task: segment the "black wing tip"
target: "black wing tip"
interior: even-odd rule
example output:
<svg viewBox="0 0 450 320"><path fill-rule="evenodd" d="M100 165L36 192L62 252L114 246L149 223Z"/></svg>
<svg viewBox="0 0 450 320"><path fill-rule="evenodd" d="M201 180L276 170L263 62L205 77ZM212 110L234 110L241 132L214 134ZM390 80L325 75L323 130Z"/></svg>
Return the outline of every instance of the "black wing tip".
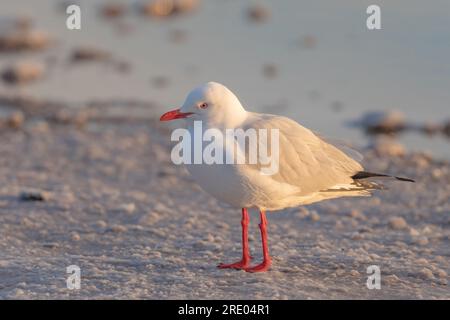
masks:
<svg viewBox="0 0 450 320"><path fill-rule="evenodd" d="M387 175L388 174L383 174L368 172L364 171L360 171L351 177L352 179L357 180L365 179L373 177L391 177L396 179L400 181L410 182L415 183L415 180L407 178L400 177Z"/></svg>
<svg viewBox="0 0 450 320"><path fill-rule="evenodd" d="M408 178L399 177L395 177L397 180L402 181L415 183L416 181L412 179Z"/></svg>

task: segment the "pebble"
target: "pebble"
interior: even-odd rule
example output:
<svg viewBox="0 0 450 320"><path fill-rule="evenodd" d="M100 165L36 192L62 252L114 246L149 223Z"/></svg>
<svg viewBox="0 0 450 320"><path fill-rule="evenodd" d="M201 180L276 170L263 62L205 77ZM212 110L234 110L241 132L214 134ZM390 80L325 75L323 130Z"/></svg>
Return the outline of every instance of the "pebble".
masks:
<svg viewBox="0 0 450 320"><path fill-rule="evenodd" d="M434 277L433 273L430 269L424 268L421 270L420 270L419 274L421 278L428 280L434 279Z"/></svg>
<svg viewBox="0 0 450 320"><path fill-rule="evenodd" d="M103 61L107 60L111 58L111 54L109 52L99 49L91 47L80 47L75 49L74 49L72 53L71 60L75 62L88 61Z"/></svg>
<svg viewBox="0 0 450 320"><path fill-rule="evenodd" d="M175 0L174 3L175 8L174 9L176 13L186 13L195 10L199 5L200 1L198 0Z"/></svg>
<svg viewBox="0 0 450 320"><path fill-rule="evenodd" d="M424 258L420 258L416 260L416 262L417 264L421 264L428 265L429 262Z"/></svg>
<svg viewBox="0 0 450 320"><path fill-rule="evenodd" d="M343 223L339 220L338 219L335 223L335 224L334 228L340 230L344 228L344 227Z"/></svg>
<svg viewBox="0 0 450 320"><path fill-rule="evenodd" d="M438 277L441 278L447 278L447 272L442 269L437 269L436 272Z"/></svg>
<svg viewBox="0 0 450 320"><path fill-rule="evenodd" d="M401 217L391 217L393 218L389 219L389 225L391 229L397 230L401 230L407 228L407 222Z"/></svg>
<svg viewBox="0 0 450 320"><path fill-rule="evenodd" d="M360 273L356 270L351 270L350 273L350 275L355 277L360 276Z"/></svg>
<svg viewBox="0 0 450 320"><path fill-rule="evenodd" d="M175 11L175 5L173 0L152 0L154 1L149 1L141 5L141 12L146 15L156 17L165 17L170 15L174 13Z"/></svg>
<svg viewBox="0 0 450 320"><path fill-rule="evenodd" d="M141 225L146 225L150 226L153 225L161 219L161 214L153 211L145 214L142 217L141 216L138 222Z"/></svg>
<svg viewBox="0 0 450 320"><path fill-rule="evenodd" d="M49 243L44 243L43 246L45 248L53 249L59 247L59 244L57 243L47 242Z"/></svg>
<svg viewBox="0 0 450 320"><path fill-rule="evenodd" d="M320 220L320 216L316 211L312 211L310 215L311 220L314 222L318 222Z"/></svg>
<svg viewBox="0 0 450 320"><path fill-rule="evenodd" d="M358 232L354 232L351 236L351 240L361 240L365 237L363 235Z"/></svg>
<svg viewBox="0 0 450 320"><path fill-rule="evenodd" d="M309 210L308 209L304 207L301 207L298 209L297 216L303 219L309 216L310 214Z"/></svg>
<svg viewBox="0 0 450 320"><path fill-rule="evenodd" d="M100 220L96 222L95 225L98 229L99 228L103 229L107 227L107 223L105 221L101 220Z"/></svg>
<svg viewBox="0 0 450 320"><path fill-rule="evenodd" d="M6 127L14 129L17 129L22 127L24 123L25 117L22 111L15 111L11 112L10 112L3 116L0 112L0 128L2 127Z"/></svg>
<svg viewBox="0 0 450 320"><path fill-rule="evenodd" d="M38 63L30 62L21 62L8 67L2 72L2 78L6 83L13 84L22 84L34 81L42 77L44 73L44 66Z"/></svg>
<svg viewBox="0 0 450 320"><path fill-rule="evenodd" d="M114 225L111 227L111 231L118 233L126 232L127 230L127 228L125 226L121 225Z"/></svg>
<svg viewBox="0 0 450 320"><path fill-rule="evenodd" d="M395 275L389 275L384 277L384 281L388 284L392 284L400 282L400 279Z"/></svg>
<svg viewBox="0 0 450 320"><path fill-rule="evenodd" d="M249 8L248 11L248 16L251 21L258 22L262 22L267 21L270 17L270 11L262 5L258 4L259 5L254 5Z"/></svg>
<svg viewBox="0 0 450 320"><path fill-rule="evenodd" d="M123 211L128 214L132 214L136 209L136 205L133 203L128 203L120 205L119 209L122 211Z"/></svg>
<svg viewBox="0 0 450 320"><path fill-rule="evenodd" d="M192 11L196 9L199 4L199 0L153 0L145 3L141 5L141 13L148 16L161 18L167 17L178 14L184 14Z"/></svg>
<svg viewBox="0 0 450 320"><path fill-rule="evenodd" d="M429 242L428 238L426 237L420 237L416 239L413 241L417 244L422 245L427 245Z"/></svg>
<svg viewBox="0 0 450 320"><path fill-rule="evenodd" d="M120 17L124 15L126 11L126 9L125 5L118 3L109 3L104 5L101 9L101 13L104 17L109 18L115 18Z"/></svg>
<svg viewBox="0 0 450 320"><path fill-rule="evenodd" d="M9 52L10 51L40 50L45 48L49 45L50 41L48 34L44 32L40 31L26 30L27 31L19 30L20 31L9 32L11 33L0 34L0 52L3 51Z"/></svg>
<svg viewBox="0 0 450 320"><path fill-rule="evenodd" d="M350 212L350 216L353 218L363 220L367 219L366 218L363 213L359 210L355 209L352 209Z"/></svg>
<svg viewBox="0 0 450 320"><path fill-rule="evenodd" d="M27 191L22 191L19 195L19 200L22 201L45 201L49 200L49 194L46 192L34 190L31 190Z"/></svg>
<svg viewBox="0 0 450 320"><path fill-rule="evenodd" d="M341 276L345 274L345 270L341 269L337 269L335 273L336 273L337 276Z"/></svg>
<svg viewBox="0 0 450 320"><path fill-rule="evenodd" d="M367 132L372 133L394 133L403 130L406 126L405 122L405 118L404 114L398 111L391 110L389 111L381 111L369 112L364 115L357 123L365 128Z"/></svg>
<svg viewBox="0 0 450 320"><path fill-rule="evenodd" d="M81 239L80 235L76 232L72 232L70 236L71 240L76 241L80 241Z"/></svg>
<svg viewBox="0 0 450 320"><path fill-rule="evenodd" d="M416 229L412 228L410 228L409 231L410 236L415 237L419 236L420 234Z"/></svg>

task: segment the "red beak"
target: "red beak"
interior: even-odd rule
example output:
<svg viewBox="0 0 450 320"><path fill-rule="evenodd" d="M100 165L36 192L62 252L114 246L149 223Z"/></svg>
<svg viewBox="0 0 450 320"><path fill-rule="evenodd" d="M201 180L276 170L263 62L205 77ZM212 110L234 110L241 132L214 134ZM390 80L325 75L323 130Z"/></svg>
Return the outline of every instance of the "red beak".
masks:
<svg viewBox="0 0 450 320"><path fill-rule="evenodd" d="M186 113L180 112L180 109L176 109L165 113L160 117L160 121L169 121L171 120L185 118L194 113Z"/></svg>

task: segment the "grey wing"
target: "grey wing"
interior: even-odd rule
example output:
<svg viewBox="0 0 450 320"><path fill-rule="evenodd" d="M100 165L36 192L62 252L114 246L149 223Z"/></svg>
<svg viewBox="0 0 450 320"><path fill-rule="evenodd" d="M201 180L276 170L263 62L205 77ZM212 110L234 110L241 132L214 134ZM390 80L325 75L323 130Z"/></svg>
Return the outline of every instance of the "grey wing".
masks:
<svg viewBox="0 0 450 320"><path fill-rule="evenodd" d="M279 159L278 172L270 176L273 180L295 186L300 189L300 195L305 195L315 192L322 191L342 185L350 185L354 183L352 176L363 169L359 163L331 144L327 143L308 129L302 126L294 121L284 117L268 115L256 115L248 124L249 127L260 129L279 129ZM268 150L274 150L268 138Z"/></svg>

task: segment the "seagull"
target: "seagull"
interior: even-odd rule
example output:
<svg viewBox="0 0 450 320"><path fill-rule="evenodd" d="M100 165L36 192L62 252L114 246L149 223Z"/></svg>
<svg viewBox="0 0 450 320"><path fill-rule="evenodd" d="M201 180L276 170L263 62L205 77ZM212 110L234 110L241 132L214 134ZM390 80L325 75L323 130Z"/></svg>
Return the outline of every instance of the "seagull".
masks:
<svg viewBox="0 0 450 320"><path fill-rule="evenodd" d="M242 217L242 257L240 261L228 264L220 263L217 268L226 269L240 269L250 272L265 272L271 267L272 261L269 251L266 212L315 203L323 200L346 197L370 196L372 190L381 189L381 185L373 180L377 178L389 178L401 181L415 182L410 179L365 171L360 163L340 147L333 144L287 117L246 111L234 93L223 85L215 82L209 82L196 88L189 93L181 108L166 112L160 117L160 121L168 121L183 118L189 132L194 133L195 122L201 121L204 130L211 129L224 133L230 129L278 130L279 135L277 143L279 148L278 171L272 174L262 174L260 169L264 166L260 163L204 163L186 164L187 169L196 182L207 192L220 201L226 203L232 207L241 209ZM259 210L260 220L259 227L262 241L263 261L255 266L250 266L251 258L248 241L248 227L250 221L248 211L251 207ZM225 143L224 154L230 153L229 149ZM250 150L240 150L246 154Z"/></svg>

